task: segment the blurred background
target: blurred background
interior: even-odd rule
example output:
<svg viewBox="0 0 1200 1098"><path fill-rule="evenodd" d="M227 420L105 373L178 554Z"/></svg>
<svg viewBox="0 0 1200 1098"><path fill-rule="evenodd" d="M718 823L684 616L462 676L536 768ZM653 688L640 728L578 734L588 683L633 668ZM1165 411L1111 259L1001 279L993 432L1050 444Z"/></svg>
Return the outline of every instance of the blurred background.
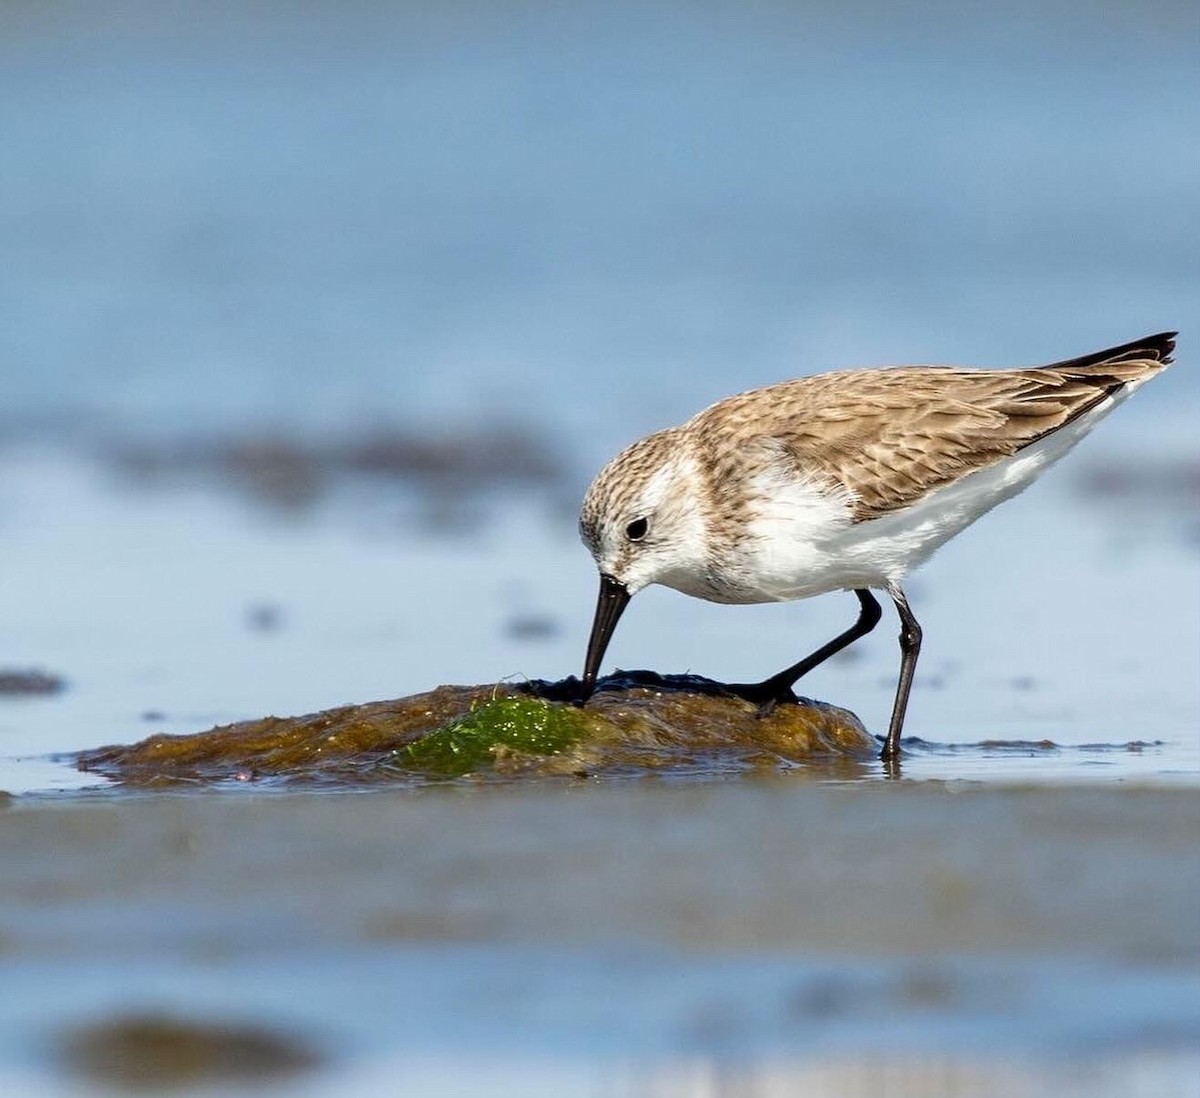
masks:
<svg viewBox="0 0 1200 1098"><path fill-rule="evenodd" d="M574 539L575 508L591 474L622 445L740 389L844 365L913 362L1013 365L1051 361L1171 327L1183 330L1179 366L1142 392L1030 497L946 551L915 592L930 640L922 666L935 686L977 654L989 667L975 689L1058 676L1061 695L1033 712L1060 739L1065 711L1080 718L1076 739L1107 735L1111 702L1071 709L1101 673L1142 675L1119 694L1162 700L1176 722L1197 714L1197 627L1177 612L1180 591L1197 608L1200 387L1189 341L1200 320L1200 26L1195 3L926 4L909 11L871 3L410 3L92 4L8 2L0 36L0 666L35 669L72 687L0 724L13 754L137 736L147 713L174 728L416 691L441 682L578 673L592 605L593 567ZM618 664L745 678L787 664L854 612L837 599L732 612L655 590L621 628L611 656ZM879 631L855 666L822 670L811 685L882 724L895 671L894 640ZM955 710L926 709L933 738L970 737L974 699ZM1061 624L1014 643L1047 601L1062 604ZM1030 711L1027 698L982 707L1005 729Z"/></svg>
<svg viewBox="0 0 1200 1098"><path fill-rule="evenodd" d="M975 3L438 0L83 2L0 0L0 803L1 1092L92 1095L150 1064L150 1089L206 1054L235 1082L335 1065L301 1094L478 1093L522 1095L1184 1094L1197 1076L1195 790L1200 769L1200 18L1195 0ZM86 783L56 752L413 693L444 683L579 674L594 601L595 568L575 536L575 508L590 477L621 446L737 390L842 366L891 363L1040 364L1170 329L1182 330L1177 366L1138 393L1042 482L944 548L909 588L926 637L906 731L919 736L902 783L830 788L797 771L689 785L660 782L337 796L56 794ZM723 608L655 589L639 596L614 639L608 665L761 679L846 627L858 607L847 595L784 606ZM890 623L805 680L804 689L885 726L899 660Z"/></svg>
<svg viewBox="0 0 1200 1098"><path fill-rule="evenodd" d="M2 9L1 323L6 430L143 432L243 428L335 433L373 422L475 422L507 415L549 431L585 472L615 445L730 391L836 365L902 361L1040 362L1197 318L1197 17L1194 3L925 4L906 12L871 3L478 3L26 4L9 2ZM1148 396L1168 408L1197 389L1175 375Z"/></svg>

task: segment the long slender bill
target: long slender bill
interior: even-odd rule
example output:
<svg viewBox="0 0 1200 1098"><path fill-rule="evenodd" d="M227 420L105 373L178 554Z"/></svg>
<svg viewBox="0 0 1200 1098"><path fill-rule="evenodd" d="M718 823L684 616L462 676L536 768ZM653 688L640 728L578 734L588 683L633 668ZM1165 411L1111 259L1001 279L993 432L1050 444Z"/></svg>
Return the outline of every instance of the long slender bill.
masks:
<svg viewBox="0 0 1200 1098"><path fill-rule="evenodd" d="M584 700L590 696L594 690L600 666L611 637L620 618L631 597L625 586L609 575L601 574L599 597L586 655L582 684Z"/></svg>

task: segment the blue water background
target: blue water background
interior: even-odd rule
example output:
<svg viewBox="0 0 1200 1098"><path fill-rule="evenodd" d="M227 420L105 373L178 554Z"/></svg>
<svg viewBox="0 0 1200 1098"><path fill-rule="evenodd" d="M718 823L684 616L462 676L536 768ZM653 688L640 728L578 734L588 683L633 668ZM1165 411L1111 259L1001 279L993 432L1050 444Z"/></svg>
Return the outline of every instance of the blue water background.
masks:
<svg viewBox="0 0 1200 1098"><path fill-rule="evenodd" d="M614 903L687 929L705 897L678 877L682 847L700 880L731 889L759 864L745 855L780 839L779 810L805 804L801 775L768 803L751 780L714 782L668 824L629 811L639 797L665 816L664 786L468 795L406 800L415 821L365 837L335 816L365 798L313 799L299 817L238 834L230 866L205 850L242 817L141 823L140 802L87 793L114 816L88 842L57 826L47 792L89 782L49 753L414 692L436 684L579 672L596 583L568 507L508 498L470 537L435 537L393 497L329 498L287 518L205 487L131 493L93 460L96 440L280 431L301 441L396 424L435 429L501 419L547 434L576 489L619 446L733 391L831 367L882 362L1038 363L1179 327L1179 365L1139 393L1043 483L949 545L911 585L927 635L908 730L946 748L913 753L905 773L919 782L1103 783L1125 810L1140 794L1124 787L1200 781L1200 576L1195 501L1153 488L1200 452L1200 11L1193 2L1029 3L645 2L81 2L0 0L0 666L42 666L67 680L61 695L6 700L0 712L0 787L55 840L7 854L23 871L4 895L0 1092L29 1095L100 1092L68 1081L48 1050L70 1025L131 1010L281 1024L337 1053L328 1070L292 1094L714 1095L732 1065L786 1064L929 1052L934 1068L886 1077L899 1094L962 1093L959 1062L1032 1061L1030 1094L1184 1093L1195 1069L1196 956L1142 928L1190 926L1192 865L1103 840L1105 805L1069 816L1069 844L1011 806L1058 803L1059 789L1018 790L986 818L914 800L924 831L957 839L956 856L934 865L900 827L888 833L936 917L963 936L932 960L880 953L862 913L927 926L849 855L765 879L758 899L836 885L845 897L847 951L751 936L729 953L701 935L682 949L637 941L638 921L612 922ZM656 589L638 596L610 650L611 662L748 680L783 666L848 624L852 598L731 610ZM893 623L804 683L885 728L898 670ZM566 850L574 862L546 894L579 902L577 940L546 942L541 907L503 921L520 857L544 874ZM975 829L1012 836L1012 864L1061 855L1059 892L1041 875L973 876ZM1091 462L1149 470L1141 493L1082 499L1077 484ZM482 912L482 942L423 939L423 916L454 911ZM1113 892L1076 887L1099 850L1114 853ZM1094 942L1093 916L1127 911L1128 937ZM650 869L614 890L630 835ZM414 876L380 873L379 845L413 856ZM550 623L540 641L513 637L520 616ZM275 632L247 627L263 605L281 614ZM1079 933L1069 948L1023 910ZM1047 888L1045 902L1022 908L1021 881ZM912 987L948 987L948 1001L903 996ZM633 1058L632 1083L612 1085L613 1066ZM204 795L150 805L206 810ZM796 832L823 848L819 816Z"/></svg>
<svg viewBox="0 0 1200 1098"><path fill-rule="evenodd" d="M353 2L166 5L6 4L0 10L0 421L9 432L160 431L247 424L334 431L365 421L460 422L484 415L529 421L571 441L571 460L587 473L616 446L735 390L836 366L882 362L1038 363L1169 328L1200 332L1200 18L1193 3L897 7L873 4L383 3ZM1178 369L1138 398L1144 414L1200 407L1195 369Z"/></svg>

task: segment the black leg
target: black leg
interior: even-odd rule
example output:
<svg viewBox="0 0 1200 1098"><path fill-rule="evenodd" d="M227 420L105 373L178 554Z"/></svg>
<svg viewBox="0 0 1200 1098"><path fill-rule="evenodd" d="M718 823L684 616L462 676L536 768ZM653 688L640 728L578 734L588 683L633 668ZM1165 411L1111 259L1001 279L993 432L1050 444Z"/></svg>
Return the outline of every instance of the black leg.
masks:
<svg viewBox="0 0 1200 1098"><path fill-rule="evenodd" d="M902 660L898 685L888 732L880 757L886 761L898 760L900 750L900 737L922 639L922 630L912 613L905 596L899 587L890 587L889 592L892 597L901 622L899 640Z"/></svg>
<svg viewBox="0 0 1200 1098"><path fill-rule="evenodd" d="M760 717L769 714L779 702L790 697L792 687L800 678L832 656L871 631L879 622L881 615L879 603L868 589L855 589L860 605L860 613L854 625L802 660L760 683L731 685L728 691L760 706Z"/></svg>

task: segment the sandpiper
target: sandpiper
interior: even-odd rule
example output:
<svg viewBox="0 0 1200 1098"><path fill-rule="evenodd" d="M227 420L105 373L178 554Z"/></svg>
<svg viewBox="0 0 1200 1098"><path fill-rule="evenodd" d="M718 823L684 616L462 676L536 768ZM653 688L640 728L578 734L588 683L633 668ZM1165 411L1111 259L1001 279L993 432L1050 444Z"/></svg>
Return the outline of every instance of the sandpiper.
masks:
<svg viewBox="0 0 1200 1098"><path fill-rule="evenodd" d="M882 759L895 760L923 633L901 588L905 577L950 538L1002 501L1018 494L1138 387L1170 363L1177 333L1169 332L1043 367L1007 369L913 366L840 371L789 381L721 400L678 427L657 432L629 446L602 470L587 490L579 529L600 570L600 591L582 679L584 699L591 695L611 635L631 596L654 582L715 603L742 604L792 600L838 590L854 591L861 609L854 625L805 658L759 683L728 687L768 712L780 701L795 700L791 688L800 677L874 628L882 613L871 589L887 591L899 614L901 667Z"/></svg>

